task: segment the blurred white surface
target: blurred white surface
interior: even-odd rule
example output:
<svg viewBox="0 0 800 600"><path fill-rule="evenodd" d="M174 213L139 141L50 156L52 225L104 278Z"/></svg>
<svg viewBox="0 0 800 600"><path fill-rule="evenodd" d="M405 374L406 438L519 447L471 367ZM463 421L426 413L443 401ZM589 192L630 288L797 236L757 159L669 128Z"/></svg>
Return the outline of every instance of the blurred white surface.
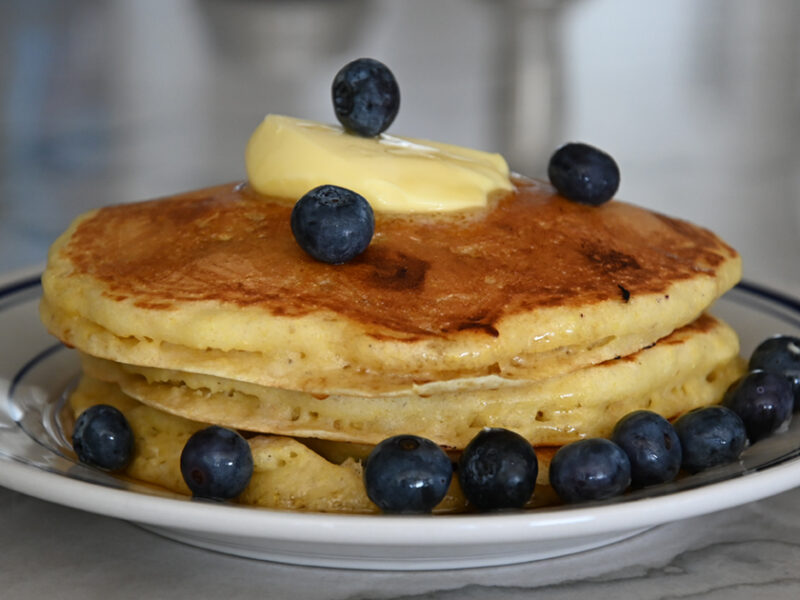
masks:
<svg viewBox="0 0 800 600"><path fill-rule="evenodd" d="M0 5L0 140L0 268L2 272L43 261L47 246L75 215L94 206L162 195L243 177L243 148L254 126L268 111L332 122L329 83L339 66L356 56L373 56L389 63L400 81L403 102L392 132L505 152L515 171L542 176L551 150L565 141L582 139L614 154L623 171L619 198L709 226L743 253L746 278L800 294L800 205L797 172L800 6L791 0L756 3L746 0L675 1L644 4L635 0L505 1L342 0L260 1L255 0L89 1L10 0Z"/></svg>
<svg viewBox="0 0 800 600"><path fill-rule="evenodd" d="M743 255L745 278L797 292L800 287L800 201L797 171L799 156L796 141L800 132L800 81L797 76L800 53L800 4L793 2L755 3L744 0L700 2L684 0L656 4L602 0L572 5L573 16L564 19L564 137L592 140L614 154L623 169L620 198L696 222L718 232Z"/></svg>

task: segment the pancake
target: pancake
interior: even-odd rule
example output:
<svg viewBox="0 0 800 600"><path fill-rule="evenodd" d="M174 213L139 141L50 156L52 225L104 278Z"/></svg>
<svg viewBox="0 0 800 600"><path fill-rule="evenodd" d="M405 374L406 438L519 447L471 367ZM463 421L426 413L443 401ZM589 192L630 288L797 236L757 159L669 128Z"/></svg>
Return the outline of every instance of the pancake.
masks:
<svg viewBox="0 0 800 600"><path fill-rule="evenodd" d="M706 314L651 346L632 354L557 377L515 386L436 393L424 397L414 394L370 397L338 395L315 395L193 373L128 365L82 355L84 372L95 379L117 384L125 394L161 411L190 419L250 431L374 445L393 435L411 433L428 438L446 448L463 449L483 427L501 427L514 430L536 446L559 446L585 437L608 437L619 418L634 410L649 409L671 419L694 408L717 402L731 383L743 373L736 333L725 323Z"/></svg>
<svg viewBox="0 0 800 600"><path fill-rule="evenodd" d="M239 503L269 508L344 513L376 513L380 510L367 497L362 481L362 464L365 448L356 448L351 452L346 447L356 445L339 443L310 445L307 441L282 436L262 435L247 435L254 460L254 473L248 486L238 499ZM123 393L118 386L84 376L70 397L68 407L70 415L77 415L93 404L109 404L122 411L134 432L135 450L132 462L125 470L126 476L181 494L191 494L180 473L180 455L191 434L209 425L165 413L140 403ZM538 449L540 468L536 491L527 507L531 508L555 502L554 492L547 485L547 468L554 451L550 449ZM469 507L454 477L448 493L433 512L439 513L462 512Z"/></svg>
<svg viewBox="0 0 800 600"><path fill-rule="evenodd" d="M180 455L190 435L212 423L242 428L254 457L254 475L237 502L266 508L345 513L373 513L379 510L367 497L362 480L362 465L376 441L402 431L426 434L435 440L435 421L456 436L450 445L452 461L457 462L459 449L483 426L508 426L533 438L539 464L536 491L526 507L533 508L559 502L549 485L548 466L558 446L583 437L608 436L617 420L630 411L645 407L673 419L694 407L714 403L745 368L738 354L737 336L725 323L707 315L637 353L537 384L496 390L498 397L487 400L488 389L474 396L458 393L432 398L314 398L304 394L204 376L120 364L83 355L84 375L69 399L69 421L93 404L110 404L123 411L135 435L135 453L125 475L182 494L190 494L179 472ZM314 437L276 435L252 430L274 411L280 413L295 407L286 393L316 404L320 421L337 416L342 424L348 415L357 414L364 420L378 413L398 427L398 409L410 430L384 431L372 437L360 437L356 433L381 431L379 419L364 423L359 432L333 427L337 434L326 440L323 431L290 430L286 433L318 435ZM471 510L454 477L447 495L433 511L440 514Z"/></svg>
<svg viewBox="0 0 800 600"><path fill-rule="evenodd" d="M595 208L566 201L547 184L517 177L514 191L493 196L487 207L444 214L376 214L375 235L367 251L351 262L334 266L312 260L297 244L289 227L293 200L261 196L245 184L230 184L146 202L106 207L80 216L52 246L43 278L42 319L52 333L80 352L84 375L69 401L72 419L91 404L111 404L123 411L135 434L135 456L125 475L179 493L190 493L179 471L180 455L190 435L212 423L238 430L247 439L254 457L254 475L238 502L273 508L342 512L377 512L362 484L362 462L374 445L396 434L423 435L448 450L453 460L483 427L503 427L520 433L536 447L540 468L532 507L554 502L554 492L548 486L548 464L556 448L581 438L609 436L618 419L644 407L672 419L694 408L717 402L743 369L736 332L704 311L740 278L740 256L708 230L616 200ZM456 479L435 512L469 511Z"/></svg>
<svg viewBox="0 0 800 600"><path fill-rule="evenodd" d="M288 226L292 202L260 196L244 185L226 185L154 201L107 207L80 217L52 247L43 280L42 318L53 335L88 354L121 363L197 373L291 391L358 396L423 394L517 385L559 376L640 350L694 320L740 278L739 255L708 230L618 201L595 208L569 202L541 182L515 179L516 191L494 199L488 208L446 216L376 215L376 234L367 252L352 262L334 267L314 261L298 247Z"/></svg>

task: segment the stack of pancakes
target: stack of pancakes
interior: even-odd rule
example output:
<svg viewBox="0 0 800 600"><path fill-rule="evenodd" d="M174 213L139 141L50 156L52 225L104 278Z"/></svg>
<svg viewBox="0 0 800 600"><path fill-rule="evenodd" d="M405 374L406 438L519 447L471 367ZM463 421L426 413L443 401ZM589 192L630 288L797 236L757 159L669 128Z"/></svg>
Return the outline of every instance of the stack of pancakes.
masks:
<svg viewBox="0 0 800 600"><path fill-rule="evenodd" d="M455 455L485 426L516 430L538 448L541 485L547 484L547 462L554 448L584 437L608 436L619 417L645 407L671 419L698 406L715 403L743 370L733 329L704 311L741 277L738 254L708 230L615 200L596 208L566 201L543 183L517 177L514 192L491 199L488 208L437 215L376 215L375 237L365 253L350 263L335 266L315 261L296 244L289 225L293 201L261 196L244 184L221 186L148 202L106 207L82 216L54 243L43 279L42 317L50 332L81 352L84 374L70 401L75 416L91 404L110 403L124 411L136 435L136 452L129 476L188 494L179 472L179 455L188 436L211 423L237 429L250 441L255 461L254 477L239 501L269 507L348 512L377 511L362 488L361 465L371 446L394 434L411 433L430 438ZM455 480L439 511L458 511L466 507Z"/></svg>

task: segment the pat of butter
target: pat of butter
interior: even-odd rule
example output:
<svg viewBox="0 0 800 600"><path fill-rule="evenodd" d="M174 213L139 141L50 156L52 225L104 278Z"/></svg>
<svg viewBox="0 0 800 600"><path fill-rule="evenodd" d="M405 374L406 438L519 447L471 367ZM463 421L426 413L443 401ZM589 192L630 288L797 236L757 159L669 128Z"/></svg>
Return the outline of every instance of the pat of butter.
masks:
<svg viewBox="0 0 800 600"><path fill-rule="evenodd" d="M268 115L253 133L246 150L246 170L251 186L261 194L297 200L317 185L330 184L348 188L364 196L376 212L444 212L485 206L492 192L512 189L508 165L501 155L446 144L381 135L374 138L366 138L345 132L342 128L278 115Z"/></svg>

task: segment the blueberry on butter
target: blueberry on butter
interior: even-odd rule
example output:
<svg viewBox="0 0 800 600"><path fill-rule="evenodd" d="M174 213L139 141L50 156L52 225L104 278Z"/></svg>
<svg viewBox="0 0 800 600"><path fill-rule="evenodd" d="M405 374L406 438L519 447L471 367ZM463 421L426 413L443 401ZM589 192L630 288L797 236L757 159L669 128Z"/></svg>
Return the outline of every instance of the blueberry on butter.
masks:
<svg viewBox="0 0 800 600"><path fill-rule="evenodd" d="M596 206L605 203L613 197L619 187L620 179L620 171L614 159L603 151L584 143L568 143L557 150L551 157L548 167L548 175L551 183L562 196L575 202Z"/></svg>
<svg viewBox="0 0 800 600"><path fill-rule="evenodd" d="M291 213L291 229L298 244L315 259L332 264L341 264L351 260L366 250L374 233L374 212L364 197L348 189L332 185L322 185L310 191L297 201Z"/></svg>
<svg viewBox="0 0 800 600"><path fill-rule="evenodd" d="M72 437L73 449L82 463L110 471L117 471L125 468L132 459L134 447L134 437L130 426L125 417L118 409L110 405L99 404L90 407L80 414L75 424Z"/></svg>
<svg viewBox="0 0 800 600"><path fill-rule="evenodd" d="M368 58L361 58L347 64L335 76L332 86L332 99L337 118L346 130L364 137L374 137L386 130L398 114L400 99L399 87L392 72L382 62Z"/></svg>

